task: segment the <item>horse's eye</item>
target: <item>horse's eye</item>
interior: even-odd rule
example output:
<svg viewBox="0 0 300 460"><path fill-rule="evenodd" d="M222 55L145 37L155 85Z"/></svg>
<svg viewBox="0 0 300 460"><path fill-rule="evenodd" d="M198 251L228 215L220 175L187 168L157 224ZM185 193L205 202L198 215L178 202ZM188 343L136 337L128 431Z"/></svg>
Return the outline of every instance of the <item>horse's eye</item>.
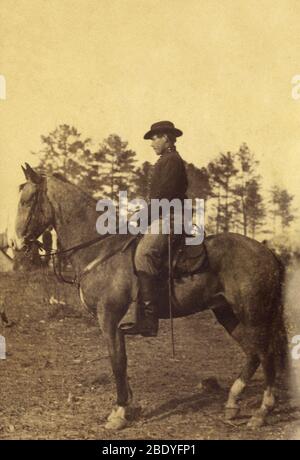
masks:
<svg viewBox="0 0 300 460"><path fill-rule="evenodd" d="M34 194L29 197L30 198L22 199L20 200L21 206L29 206L32 202L34 198Z"/></svg>

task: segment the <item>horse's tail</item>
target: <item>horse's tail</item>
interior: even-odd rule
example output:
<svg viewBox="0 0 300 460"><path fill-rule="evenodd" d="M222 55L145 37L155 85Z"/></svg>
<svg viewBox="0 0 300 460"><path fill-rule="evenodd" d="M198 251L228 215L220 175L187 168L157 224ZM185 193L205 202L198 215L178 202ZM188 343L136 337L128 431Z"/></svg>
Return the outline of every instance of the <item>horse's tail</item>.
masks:
<svg viewBox="0 0 300 460"><path fill-rule="evenodd" d="M283 263L275 253L275 257L277 261L279 270L279 280L278 284L276 288L274 299L274 312L272 328L271 333L272 334L271 345L274 356L275 361L276 373L280 375L284 375L288 370L288 339L285 322L284 307L284 293L285 271L285 267Z"/></svg>

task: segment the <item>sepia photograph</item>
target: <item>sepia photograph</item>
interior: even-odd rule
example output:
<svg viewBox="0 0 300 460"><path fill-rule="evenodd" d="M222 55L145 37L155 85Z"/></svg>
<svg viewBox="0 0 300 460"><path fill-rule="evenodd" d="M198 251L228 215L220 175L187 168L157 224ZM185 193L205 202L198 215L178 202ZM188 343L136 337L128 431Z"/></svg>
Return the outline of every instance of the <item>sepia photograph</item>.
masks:
<svg viewBox="0 0 300 460"><path fill-rule="evenodd" d="M289 0L0 0L0 440L97 440L101 455L198 455L200 440L300 440L300 2Z"/></svg>

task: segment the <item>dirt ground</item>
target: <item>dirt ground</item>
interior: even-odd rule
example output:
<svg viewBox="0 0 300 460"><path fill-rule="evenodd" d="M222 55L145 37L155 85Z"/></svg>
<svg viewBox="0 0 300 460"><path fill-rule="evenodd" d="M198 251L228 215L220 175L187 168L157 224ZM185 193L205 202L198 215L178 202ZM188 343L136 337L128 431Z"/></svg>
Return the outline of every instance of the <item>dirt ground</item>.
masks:
<svg viewBox="0 0 300 460"><path fill-rule="evenodd" d="M270 417L268 425L256 431L247 428L247 422L253 411L259 405L262 395L262 373L258 372L242 398L240 418L232 422L224 422L223 408L230 385L238 375L243 363L243 355L239 348L215 320L211 311L175 321L176 357L172 359L169 322L162 320L159 337L155 339L133 337L127 338L128 372L135 399L142 405L142 412L132 424L122 431L111 432L104 429L104 423L115 401L115 389L105 344L95 320L86 313L80 303L76 288L57 283L52 274L35 272L24 274L0 274L0 295L8 316L15 323L11 328L0 326L0 334L6 337L7 359L0 361L0 439L218 439L287 439L295 436L295 429L299 428L300 406L294 401L282 400ZM66 304L49 303L51 296Z"/></svg>

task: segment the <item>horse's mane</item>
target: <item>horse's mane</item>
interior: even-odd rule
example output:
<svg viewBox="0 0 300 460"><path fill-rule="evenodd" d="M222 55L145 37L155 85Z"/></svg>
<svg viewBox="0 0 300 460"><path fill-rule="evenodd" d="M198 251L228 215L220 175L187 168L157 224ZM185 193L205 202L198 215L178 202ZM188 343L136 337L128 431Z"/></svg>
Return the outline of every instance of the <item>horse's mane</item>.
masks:
<svg viewBox="0 0 300 460"><path fill-rule="evenodd" d="M73 183L69 180L62 174L58 172L55 172L50 175L51 178L51 176L59 180L60 181L70 185L71 186L78 190L83 194L84 194L87 199L92 200L96 202L96 199L94 198L79 186L78 185Z"/></svg>
<svg viewBox="0 0 300 460"><path fill-rule="evenodd" d="M55 172L51 175L54 177L66 183L68 183L72 185L76 185L74 184L73 184L62 174L58 172Z"/></svg>
<svg viewBox="0 0 300 460"><path fill-rule="evenodd" d="M79 186L75 184L66 178L62 173L56 172L55 172L51 174L47 174L46 171L38 169L39 168L33 168L34 170L44 177L53 177L64 183L68 184L76 189L85 195L86 199L96 201L94 202L98 201L94 198ZM26 182L19 185L19 192L21 192L26 184Z"/></svg>

